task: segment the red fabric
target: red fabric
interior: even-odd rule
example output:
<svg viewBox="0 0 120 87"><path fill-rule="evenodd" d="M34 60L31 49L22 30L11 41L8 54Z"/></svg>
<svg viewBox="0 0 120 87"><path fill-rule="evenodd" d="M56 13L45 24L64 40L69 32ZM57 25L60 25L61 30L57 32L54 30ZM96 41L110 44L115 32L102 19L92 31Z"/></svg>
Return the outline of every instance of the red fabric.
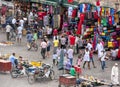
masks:
<svg viewBox="0 0 120 87"><path fill-rule="evenodd" d="M83 22L84 21L85 15L86 14L82 13L80 15L80 21Z"/></svg>
<svg viewBox="0 0 120 87"><path fill-rule="evenodd" d="M56 29L54 29L53 34L53 35L57 35L58 34L58 30Z"/></svg>
<svg viewBox="0 0 120 87"><path fill-rule="evenodd" d="M74 66L76 72L80 74L82 73L82 71L80 67L76 66Z"/></svg>
<svg viewBox="0 0 120 87"><path fill-rule="evenodd" d="M109 20L108 20L110 25L112 25L112 16L109 16Z"/></svg>
<svg viewBox="0 0 120 87"><path fill-rule="evenodd" d="M77 9L74 9L72 12L72 18L75 18L77 13Z"/></svg>
<svg viewBox="0 0 120 87"><path fill-rule="evenodd" d="M7 11L7 7L5 6L3 6L1 10L1 14L4 15L5 15L6 11Z"/></svg>
<svg viewBox="0 0 120 87"><path fill-rule="evenodd" d="M73 0L68 0L68 3L73 3Z"/></svg>
<svg viewBox="0 0 120 87"><path fill-rule="evenodd" d="M46 16L46 12L38 12L38 16L39 20L43 20L43 17Z"/></svg>
<svg viewBox="0 0 120 87"><path fill-rule="evenodd" d="M75 45L75 37L74 36L70 36L70 45Z"/></svg>
<svg viewBox="0 0 120 87"><path fill-rule="evenodd" d="M94 18L97 19L98 19L98 12L96 12L98 11L94 12Z"/></svg>
<svg viewBox="0 0 120 87"><path fill-rule="evenodd" d="M97 0L96 3L97 6L100 6L100 0Z"/></svg>
<svg viewBox="0 0 120 87"><path fill-rule="evenodd" d="M118 59L120 59L120 48L118 51Z"/></svg>
<svg viewBox="0 0 120 87"><path fill-rule="evenodd" d="M76 33L77 35L81 34L82 23L79 21L78 28Z"/></svg>

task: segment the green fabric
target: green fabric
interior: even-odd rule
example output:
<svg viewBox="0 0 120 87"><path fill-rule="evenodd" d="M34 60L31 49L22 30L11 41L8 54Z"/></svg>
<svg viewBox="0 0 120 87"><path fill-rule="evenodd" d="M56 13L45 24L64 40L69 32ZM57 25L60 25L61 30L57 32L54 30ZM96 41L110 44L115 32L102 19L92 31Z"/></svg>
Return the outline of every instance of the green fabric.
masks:
<svg viewBox="0 0 120 87"><path fill-rule="evenodd" d="M104 25L102 26L107 26L107 19L106 18L102 18L101 23Z"/></svg>
<svg viewBox="0 0 120 87"><path fill-rule="evenodd" d="M34 37L33 35L34 40L37 40L38 39L37 34L38 33L34 33Z"/></svg>
<svg viewBox="0 0 120 87"><path fill-rule="evenodd" d="M70 68L70 75L75 76L76 74L76 72L74 68Z"/></svg>

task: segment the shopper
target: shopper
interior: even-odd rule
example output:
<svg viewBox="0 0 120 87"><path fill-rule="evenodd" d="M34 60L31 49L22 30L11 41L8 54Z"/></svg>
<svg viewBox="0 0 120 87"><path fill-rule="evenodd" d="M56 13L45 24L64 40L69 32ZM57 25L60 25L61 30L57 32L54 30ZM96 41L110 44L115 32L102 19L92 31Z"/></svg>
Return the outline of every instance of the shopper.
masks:
<svg viewBox="0 0 120 87"><path fill-rule="evenodd" d="M21 43L22 35L22 33L23 27L19 26L17 29L17 42L20 43Z"/></svg>
<svg viewBox="0 0 120 87"><path fill-rule="evenodd" d="M88 49L89 48L86 48L85 51L83 59L84 63L83 64L83 68L85 68L85 64L88 63L88 69L90 69L90 55L89 57L90 53Z"/></svg>
<svg viewBox="0 0 120 87"><path fill-rule="evenodd" d="M9 22L6 26L6 35L8 42L10 39L10 32L12 28L9 24Z"/></svg>
<svg viewBox="0 0 120 87"><path fill-rule="evenodd" d="M119 73L118 64L116 62L115 64L112 68L111 73L111 80L113 85L115 85L119 86L119 79L118 81Z"/></svg>
<svg viewBox="0 0 120 87"><path fill-rule="evenodd" d="M41 47L41 54L43 58L44 60L46 56L46 54L47 44L45 40L43 38L42 41L40 45Z"/></svg>

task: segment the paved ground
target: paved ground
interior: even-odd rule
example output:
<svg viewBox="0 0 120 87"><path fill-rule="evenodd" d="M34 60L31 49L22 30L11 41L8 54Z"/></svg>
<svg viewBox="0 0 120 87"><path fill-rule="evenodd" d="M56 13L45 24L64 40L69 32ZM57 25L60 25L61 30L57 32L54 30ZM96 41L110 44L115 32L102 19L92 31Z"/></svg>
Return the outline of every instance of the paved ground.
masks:
<svg viewBox="0 0 120 87"><path fill-rule="evenodd" d="M25 76L15 79L12 79L9 73L3 74L4 73L0 73L0 87L58 87L58 80L57 80L59 76L62 72L63 71L58 71L56 66L54 66L54 69L56 73L55 77L56 76L55 80L51 81L47 81L43 82L44 81L39 81L35 83L32 85L29 84L27 80L27 77ZM0 46L0 52L3 54L15 52L17 55L21 55L22 56L26 59L30 60L30 61L34 60L37 61L42 60L43 62L51 64L52 62L52 58L48 58L44 60L42 59L41 58L40 51L40 47L39 50L37 52L30 50L32 51L27 51L26 44L26 40L24 36L23 39L22 44L17 44L19 43L14 42L15 44L11 46ZM104 72L101 70L100 63L101 62L97 61L97 57L95 54L95 66L96 64L97 68L92 68L91 66L91 70L89 70L86 68L83 70L82 75L91 75L95 77L100 79L104 79L108 81L109 82L110 82L111 70L111 69L115 62L118 62L120 68L120 61L110 61L112 60L107 61L107 65L108 69L107 67ZM3 41L7 40L6 39L5 33L2 33L0 30L0 42ZM76 60L76 54L74 59ZM119 77L119 82L120 80L120 75ZM108 87L106 86L101 86L104 87ZM39 41L38 42L39 44ZM75 61L74 62L75 64Z"/></svg>

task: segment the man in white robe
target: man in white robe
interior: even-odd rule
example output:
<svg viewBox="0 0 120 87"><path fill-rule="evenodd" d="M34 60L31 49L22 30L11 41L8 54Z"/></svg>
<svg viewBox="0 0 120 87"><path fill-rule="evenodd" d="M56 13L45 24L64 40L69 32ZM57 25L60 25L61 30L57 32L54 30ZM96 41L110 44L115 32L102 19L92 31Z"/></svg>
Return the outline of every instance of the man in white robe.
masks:
<svg viewBox="0 0 120 87"><path fill-rule="evenodd" d="M119 73L118 64L116 62L115 64L112 68L111 75L111 80L113 85L119 85L119 82L118 77Z"/></svg>
<svg viewBox="0 0 120 87"><path fill-rule="evenodd" d="M104 49L103 45L102 44L99 39L97 46L96 45L96 49L98 52L98 57L100 60L101 56L101 51L105 50Z"/></svg>

